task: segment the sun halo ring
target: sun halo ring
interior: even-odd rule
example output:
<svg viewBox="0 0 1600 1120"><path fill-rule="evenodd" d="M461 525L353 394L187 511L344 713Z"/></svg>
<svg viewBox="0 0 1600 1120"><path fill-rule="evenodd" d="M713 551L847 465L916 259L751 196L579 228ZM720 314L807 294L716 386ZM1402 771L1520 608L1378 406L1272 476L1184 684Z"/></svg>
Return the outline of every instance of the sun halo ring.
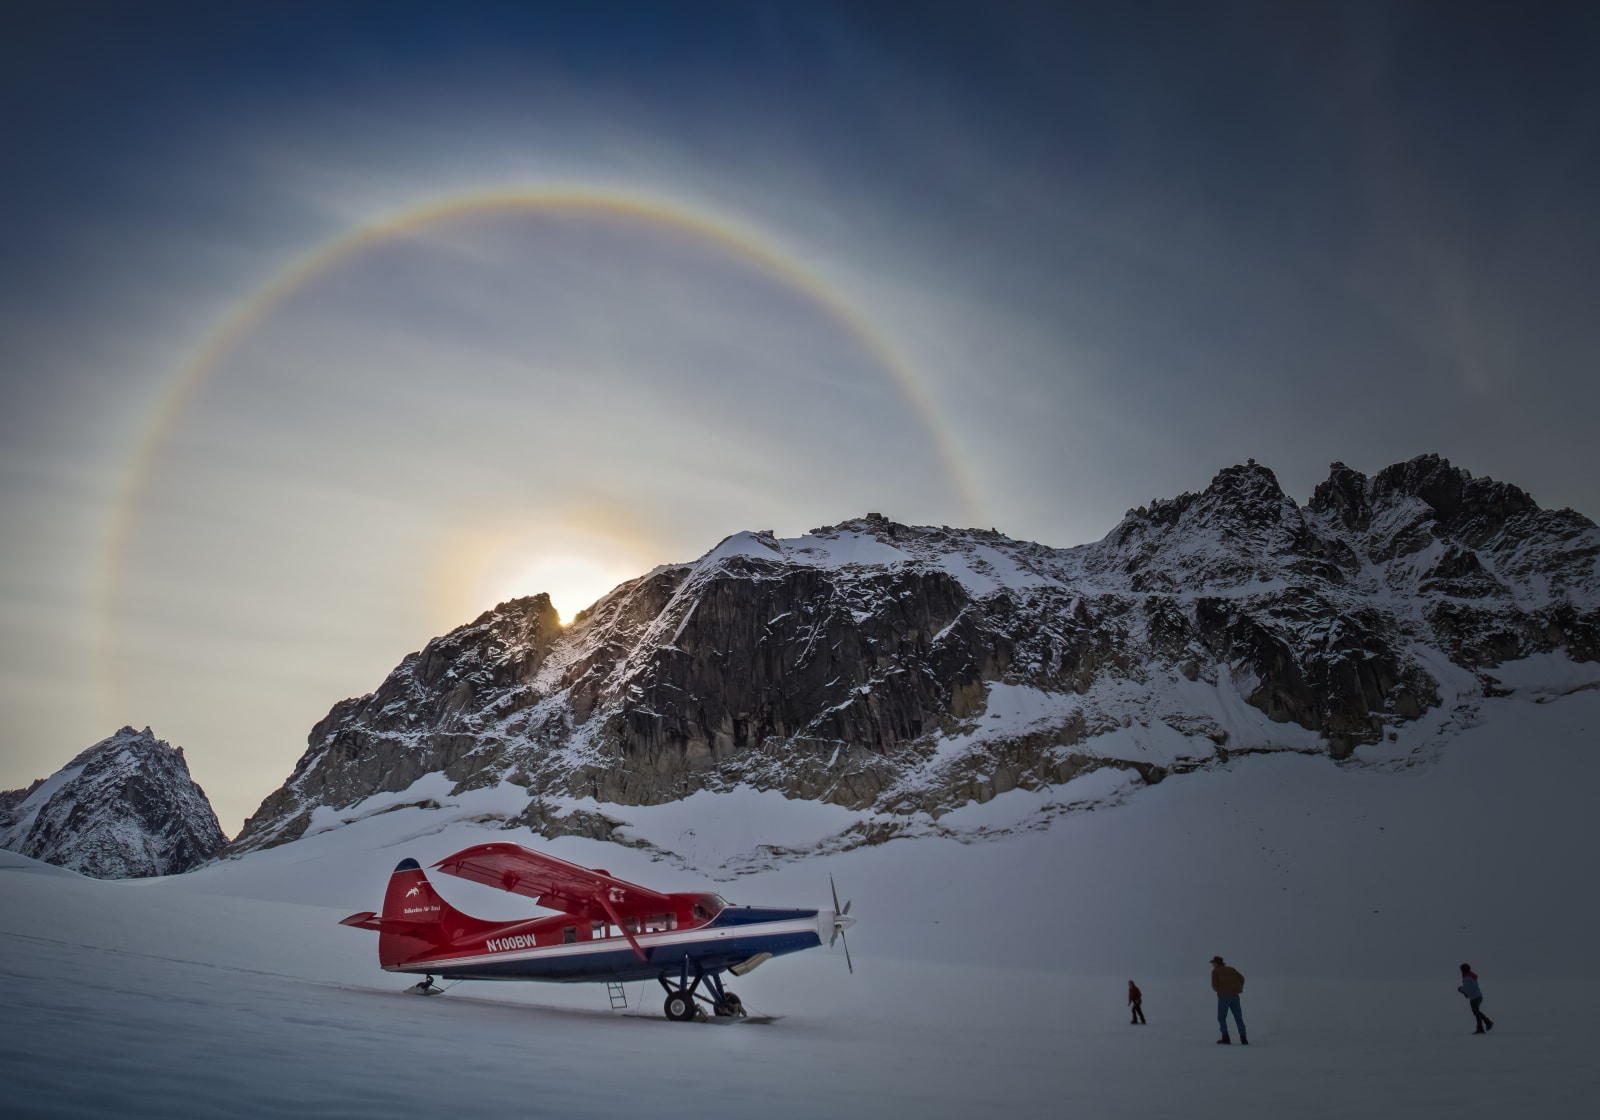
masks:
<svg viewBox="0 0 1600 1120"><path fill-rule="evenodd" d="M139 515L163 449L199 388L252 327L306 284L366 250L438 222L484 213L526 210L628 218L676 230L716 246L778 280L826 315L871 355L931 439L964 513L977 525L981 507L972 473L916 371L860 312L770 239L726 218L709 216L686 204L643 195L576 189L510 189L459 194L395 210L321 243L277 272L225 317L169 377L138 437L113 510L100 569L98 662L103 715L115 720L124 695L116 662L116 640L127 564Z"/></svg>

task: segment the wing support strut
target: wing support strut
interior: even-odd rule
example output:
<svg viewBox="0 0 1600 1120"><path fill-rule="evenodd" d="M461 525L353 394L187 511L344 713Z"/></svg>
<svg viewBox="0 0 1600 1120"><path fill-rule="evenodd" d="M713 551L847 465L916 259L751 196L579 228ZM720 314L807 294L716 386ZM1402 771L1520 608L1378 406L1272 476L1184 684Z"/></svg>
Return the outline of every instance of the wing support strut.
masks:
<svg viewBox="0 0 1600 1120"><path fill-rule="evenodd" d="M612 923L620 929L640 961L648 962L648 955L617 913L603 890L596 894L597 899Z"/></svg>

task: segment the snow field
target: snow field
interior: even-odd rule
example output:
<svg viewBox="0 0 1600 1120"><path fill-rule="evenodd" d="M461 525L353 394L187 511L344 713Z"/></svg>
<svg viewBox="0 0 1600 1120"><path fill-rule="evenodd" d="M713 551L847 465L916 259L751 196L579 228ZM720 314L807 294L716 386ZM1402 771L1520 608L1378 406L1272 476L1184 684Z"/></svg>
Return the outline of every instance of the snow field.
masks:
<svg viewBox="0 0 1600 1120"><path fill-rule="evenodd" d="M0 1005L0 1065L6 1116L734 1116L1083 1116L1108 1117L1591 1116L1600 1093L1593 1008L1600 989L1589 804L1600 777L1600 692L1589 689L1544 704L1521 695L1485 702L1481 723L1454 736L1434 763L1388 772L1299 755L1254 756L1106 798L1102 789L1039 829L1019 809L1049 796L1070 803L1076 783L970 807L1019 830L987 843L925 838L791 862L736 877L717 862L827 824L802 803L770 804L754 791L623 815L633 833L681 857L566 837L548 845L519 830L488 830L447 810L398 809L261 853L168 879L98 883L0 853L0 934L8 996ZM464 984L433 1000L399 994L409 980L376 969L374 936L335 925L346 913L378 906L387 874L403 856L431 861L481 839L515 839L665 890L713 886L735 902L827 905L829 873L853 904L853 978L838 947L779 959L732 985L755 1011L784 1016L772 1025L723 1028L665 1023L659 989L630 984L629 999L651 1019L610 1013L602 987ZM1217 1048L1207 959L1221 952L1249 978L1242 1003L1253 1045ZM435 885L459 907L488 918L528 914L527 901L440 875ZM1496 1031L1478 1038L1456 986L1460 960L1477 966ZM1143 987L1149 1027L1129 1026L1124 1001L1128 977Z"/></svg>

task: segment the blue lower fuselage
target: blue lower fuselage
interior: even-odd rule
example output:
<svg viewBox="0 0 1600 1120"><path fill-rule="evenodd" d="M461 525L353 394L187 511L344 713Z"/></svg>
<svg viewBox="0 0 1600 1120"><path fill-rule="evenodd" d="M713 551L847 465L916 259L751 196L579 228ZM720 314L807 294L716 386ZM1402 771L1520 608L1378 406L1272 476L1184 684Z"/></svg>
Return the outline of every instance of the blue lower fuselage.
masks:
<svg viewBox="0 0 1600 1120"><path fill-rule="evenodd" d="M819 911L729 906L706 924L692 929L646 933L635 936L645 954L643 961L624 937L612 937L531 948L428 959L391 966L389 971L432 974L450 980L512 980L558 982L625 982L677 976L684 972L716 973L765 953L774 957L815 947L823 943Z"/></svg>

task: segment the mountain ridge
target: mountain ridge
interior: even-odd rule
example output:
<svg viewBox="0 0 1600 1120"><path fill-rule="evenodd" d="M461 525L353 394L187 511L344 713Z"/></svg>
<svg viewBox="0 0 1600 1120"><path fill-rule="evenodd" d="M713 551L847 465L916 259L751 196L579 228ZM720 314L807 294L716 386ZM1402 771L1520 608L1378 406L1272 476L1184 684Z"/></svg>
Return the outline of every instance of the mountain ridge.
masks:
<svg viewBox="0 0 1600 1120"><path fill-rule="evenodd" d="M1367 476L1338 462L1302 507L1256 462L1221 469L1206 488L1132 509L1102 541L1060 550L987 531L901 525L875 514L783 540L768 532L734 533L691 564L665 566L618 586L564 628L544 594L506 602L406 657L373 694L339 702L313 730L295 771L246 823L230 853L288 842L323 816L443 773L458 791L510 783L526 790L527 804L503 823L607 837L616 823L562 800L648 805L742 785L879 813L892 822L1115 765L1151 782L1241 751L1294 750L1380 763L1405 726L1445 725L1497 687L1483 669L1558 649L1573 661L1596 661L1600 632L1600 530L1573 510L1543 510L1523 491L1425 454Z"/></svg>

